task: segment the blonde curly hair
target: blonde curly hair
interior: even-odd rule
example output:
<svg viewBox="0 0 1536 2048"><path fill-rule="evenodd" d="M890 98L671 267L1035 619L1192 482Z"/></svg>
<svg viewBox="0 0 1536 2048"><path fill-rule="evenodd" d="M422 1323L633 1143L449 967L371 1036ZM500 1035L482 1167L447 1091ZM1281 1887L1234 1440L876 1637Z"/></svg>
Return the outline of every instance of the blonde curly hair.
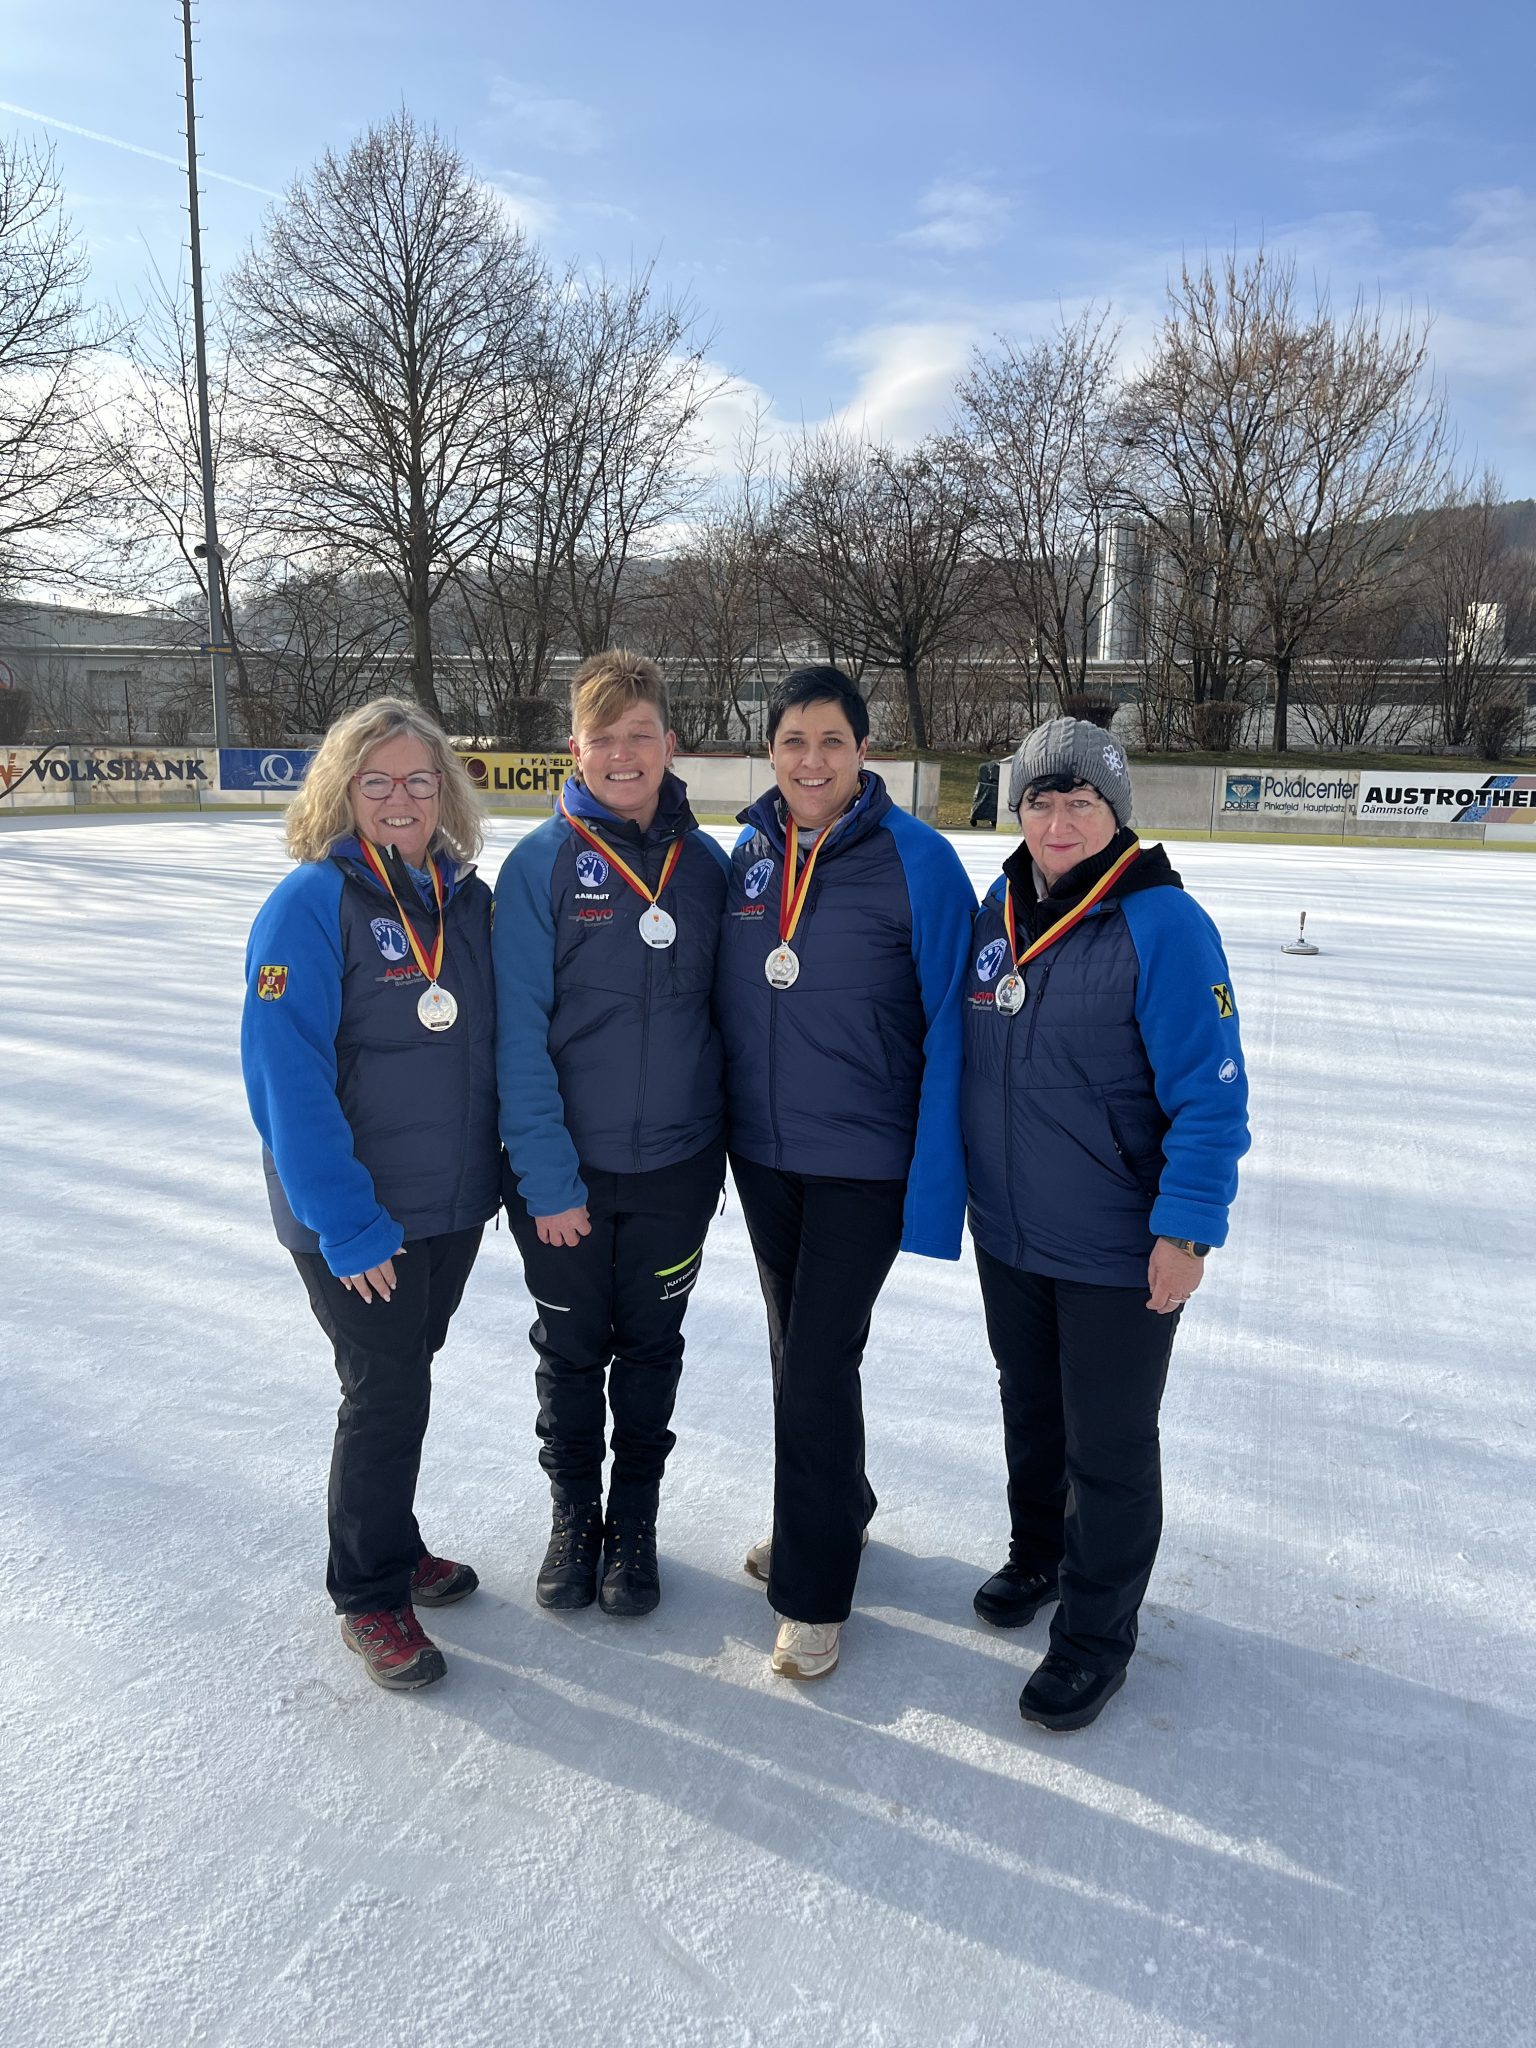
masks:
<svg viewBox="0 0 1536 2048"><path fill-rule="evenodd" d="M328 858L338 841L356 833L349 784L374 749L400 736L420 739L442 777L439 821L431 846L446 848L458 861L470 861L482 848L483 830L479 798L469 774L440 726L419 705L401 698L383 696L345 714L327 732L286 815L286 844L294 860L317 862Z"/></svg>

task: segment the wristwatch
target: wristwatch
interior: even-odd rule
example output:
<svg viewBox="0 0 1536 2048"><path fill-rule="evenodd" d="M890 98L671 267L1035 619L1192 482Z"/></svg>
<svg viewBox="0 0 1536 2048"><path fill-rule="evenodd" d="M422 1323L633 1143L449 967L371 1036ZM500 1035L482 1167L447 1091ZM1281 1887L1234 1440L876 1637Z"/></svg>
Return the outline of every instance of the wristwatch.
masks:
<svg viewBox="0 0 1536 2048"><path fill-rule="evenodd" d="M1212 1248L1209 1244L1200 1243L1193 1240L1164 1236L1163 1240L1185 1253L1202 1259L1209 1254Z"/></svg>

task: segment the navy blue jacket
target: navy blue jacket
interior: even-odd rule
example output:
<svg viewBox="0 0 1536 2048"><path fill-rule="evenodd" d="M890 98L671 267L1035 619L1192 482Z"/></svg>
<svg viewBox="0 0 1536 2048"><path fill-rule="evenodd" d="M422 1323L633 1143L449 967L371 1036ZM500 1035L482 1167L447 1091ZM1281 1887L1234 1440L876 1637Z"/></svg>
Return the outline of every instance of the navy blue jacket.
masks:
<svg viewBox="0 0 1536 2048"><path fill-rule="evenodd" d="M586 1204L582 1170L634 1173L658 1169L694 1156L720 1137L724 1121L721 1045L711 1017L710 996L728 863L723 847L697 827L682 781L667 774L655 819L646 831L609 813L580 782L567 781L564 800L655 889L670 845L681 839L683 849L660 904L677 923L677 941L664 951L651 948L638 935L645 902L616 869L577 835L559 812L518 842L506 859L496 885L493 951L497 985L501 1137L530 1215L551 1215Z"/></svg>
<svg viewBox="0 0 1536 2048"><path fill-rule="evenodd" d="M459 1002L457 1022L447 1031L429 1031L416 1014L425 979L416 966L392 900L349 837L324 861L301 864L283 879L258 913L248 943L241 1043L243 1071L251 1112L263 1141L270 1205L280 1241L291 1250L321 1254L337 1276L363 1272L394 1256L404 1242L475 1227L498 1207L493 990L490 955L490 891L473 870L436 855L445 897L446 942L441 983ZM396 867L396 888L430 960L436 908L421 905L406 870Z"/></svg>
<svg viewBox="0 0 1536 2048"><path fill-rule="evenodd" d="M1187 896L1162 847L1147 848L1084 921L1024 969L1029 998L1011 1018L996 1008L995 988L1010 966L1003 916L1004 878L995 883L976 916L965 1005L964 1121L972 1233L976 1243L1003 1262L1030 1272L1109 1286L1144 1287L1154 1238L1163 1235L1222 1245L1241 1158L1248 1148L1247 1093L1236 1006L1219 935L1209 917ZM1104 852L1082 863L1037 905L1030 856L1022 846L1004 867L1013 884L1020 950L1070 908L1134 840L1122 830Z"/></svg>
<svg viewBox="0 0 1536 2048"><path fill-rule="evenodd" d="M865 771L860 793L818 856L808 898L793 940L801 971L792 987L778 991L765 980L765 960L780 944L779 917L785 850L785 817L778 792L768 792L741 815L746 828L734 852L716 983L716 1006L726 1044L730 1149L758 1164L813 1176L907 1181L903 1249L942 1258L958 1258L964 1209L964 1169L959 1127L960 1009L975 893L953 848L936 831L895 807L879 775Z"/></svg>

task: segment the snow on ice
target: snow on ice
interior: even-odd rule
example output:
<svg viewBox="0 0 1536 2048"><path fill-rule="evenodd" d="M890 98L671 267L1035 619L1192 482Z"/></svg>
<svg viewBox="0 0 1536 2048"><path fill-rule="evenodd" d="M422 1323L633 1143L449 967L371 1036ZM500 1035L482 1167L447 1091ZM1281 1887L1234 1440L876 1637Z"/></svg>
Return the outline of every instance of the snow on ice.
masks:
<svg viewBox="0 0 1536 2048"><path fill-rule="evenodd" d="M664 1606L644 1623L539 1613L531 1589L548 1513L534 1446L528 1304L506 1233L490 1234L440 1367L419 1503L429 1540L479 1566L485 1591L432 1620L451 1678L419 1699L373 1691L338 1640L322 1589L324 1480L336 1390L324 1345L269 1225L235 1057L244 934L284 863L276 819L32 824L0 833L3 1324L0 1559L7 1669L0 1767L0 2038L33 2048L571 2044L1009 2044L1078 2039L1113 2048L1205 2043L1494 2048L1536 2038L1533 1443L1536 1250L1529 1154L1536 1113L1536 859L1521 854L1184 845L1173 856L1226 934L1252 1069L1255 1134L1233 1232L1181 1334L1166 1404L1167 1530L1128 1686L1091 1731L1057 1738L1021 1724L1015 1699L1046 1638L986 1632L969 1601L1006 1541L1000 1433L972 1266L900 1260L878 1312L866 1373L870 1470L883 1500L838 1673L804 1690L769 1677L770 1616L740 1557L767 1526L771 1424L760 1299L735 1203L714 1226L691 1315L675 1457L663 1502ZM973 877L990 878L997 842L960 838ZM1283 957L1303 907L1318 958ZM484 865L492 873L518 827L498 823Z"/></svg>

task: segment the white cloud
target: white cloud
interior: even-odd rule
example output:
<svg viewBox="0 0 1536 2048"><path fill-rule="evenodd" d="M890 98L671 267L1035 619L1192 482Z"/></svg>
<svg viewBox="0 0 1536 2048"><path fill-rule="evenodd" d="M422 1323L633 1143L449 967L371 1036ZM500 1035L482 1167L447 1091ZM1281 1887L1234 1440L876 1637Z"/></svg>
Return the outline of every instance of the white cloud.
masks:
<svg viewBox="0 0 1536 2048"><path fill-rule="evenodd" d="M1011 210L1010 201L973 180L938 180L925 191L916 204L921 223L896 238L905 244L945 254L957 254L976 250L1001 240L1006 231Z"/></svg>
<svg viewBox="0 0 1536 2048"><path fill-rule="evenodd" d="M519 147L531 147L569 155L589 154L602 147L605 137L603 118L596 107L574 98L541 93L537 88L499 75L491 81L489 98L499 117L498 125Z"/></svg>
<svg viewBox="0 0 1536 2048"><path fill-rule="evenodd" d="M911 442L944 423L949 413L954 384L964 370L972 344L982 336L977 321L951 319L899 322L869 327L836 344L833 355L858 367L859 378L852 396L834 415L835 424L901 445Z"/></svg>
<svg viewBox="0 0 1536 2048"><path fill-rule="evenodd" d="M536 239L549 232L558 219L559 209L544 179L513 172L496 172L481 179L483 189L497 202L510 224Z"/></svg>

